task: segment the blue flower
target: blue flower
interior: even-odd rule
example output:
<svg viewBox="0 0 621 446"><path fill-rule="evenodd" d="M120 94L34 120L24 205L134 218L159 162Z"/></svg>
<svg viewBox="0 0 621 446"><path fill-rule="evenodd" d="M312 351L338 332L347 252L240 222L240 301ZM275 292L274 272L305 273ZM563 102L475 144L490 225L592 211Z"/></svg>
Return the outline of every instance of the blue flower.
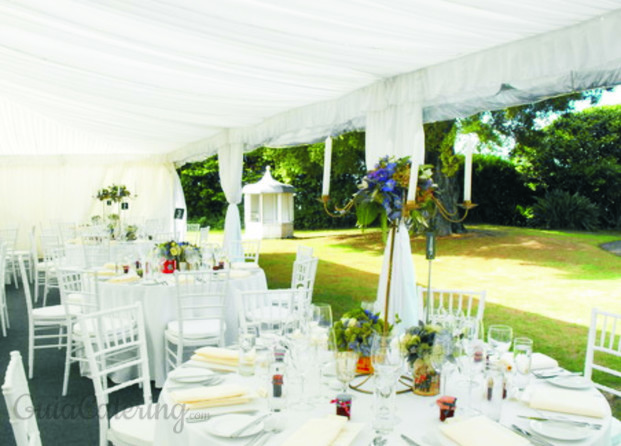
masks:
<svg viewBox="0 0 621 446"><path fill-rule="evenodd" d="M382 191L387 192L393 192L397 184L394 179L389 179L384 185L381 189Z"/></svg>

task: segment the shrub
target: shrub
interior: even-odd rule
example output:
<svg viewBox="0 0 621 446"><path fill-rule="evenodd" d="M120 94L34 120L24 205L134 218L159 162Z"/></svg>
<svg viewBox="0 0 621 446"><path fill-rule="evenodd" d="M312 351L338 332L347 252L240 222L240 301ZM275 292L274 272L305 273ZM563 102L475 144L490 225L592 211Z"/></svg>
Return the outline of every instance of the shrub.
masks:
<svg viewBox="0 0 621 446"><path fill-rule="evenodd" d="M540 227L551 229L593 230L598 227L599 211L596 205L592 203L589 199L577 193L571 194L569 192L556 189L548 192L544 197L538 197L533 207L534 217L534 225Z"/></svg>

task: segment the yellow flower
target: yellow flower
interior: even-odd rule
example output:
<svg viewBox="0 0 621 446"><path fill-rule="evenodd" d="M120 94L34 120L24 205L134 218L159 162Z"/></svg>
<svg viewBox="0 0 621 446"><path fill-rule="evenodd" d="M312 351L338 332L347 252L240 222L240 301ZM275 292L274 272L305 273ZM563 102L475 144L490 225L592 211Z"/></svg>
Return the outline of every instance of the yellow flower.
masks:
<svg viewBox="0 0 621 446"><path fill-rule="evenodd" d="M170 254L173 256L178 256L181 252L180 248L176 246L172 246L170 249Z"/></svg>

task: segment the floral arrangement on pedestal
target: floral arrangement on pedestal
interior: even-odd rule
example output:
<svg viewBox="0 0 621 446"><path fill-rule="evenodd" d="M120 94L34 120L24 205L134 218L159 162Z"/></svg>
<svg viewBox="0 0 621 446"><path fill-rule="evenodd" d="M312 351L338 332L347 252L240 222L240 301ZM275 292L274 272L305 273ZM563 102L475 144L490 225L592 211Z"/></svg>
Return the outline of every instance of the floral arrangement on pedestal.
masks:
<svg viewBox="0 0 621 446"><path fill-rule="evenodd" d="M411 163L409 157L398 158L386 156L379 160L373 170L369 171L358 186L359 190L354 196L353 203L356 207L357 223L359 227L367 227L379 218L383 228L387 228L389 222L395 225L404 215L403 210L411 173ZM428 165L420 166L418 174L418 184L415 196L415 207L406 212L407 219L406 223L413 224L416 230L424 229L430 226L431 219L435 214L435 208L434 193L438 187L432 182L432 168Z"/></svg>
<svg viewBox="0 0 621 446"><path fill-rule="evenodd" d="M392 327L386 324L384 320L380 318L379 313L375 314L368 310L358 307L343 314L341 318L333 324L333 331L337 351L352 351L358 353L360 356L357 369L357 373L372 373L370 362L371 347L372 337L374 333L390 332Z"/></svg>
<svg viewBox="0 0 621 446"><path fill-rule="evenodd" d="M125 185L119 185L113 184L105 188L101 189L97 191L96 198L101 201L120 202L126 197L131 197L131 193Z"/></svg>
<svg viewBox="0 0 621 446"><path fill-rule="evenodd" d="M439 391L439 384L440 376L432 365L433 355L443 355L447 353L441 349L434 348L434 344L438 336L442 336L443 332L440 326L435 325L425 324L422 321L416 326L408 328L402 336L401 341L401 347L404 353L406 360L412 371L413 377L413 384L412 389L414 393L427 396L436 395Z"/></svg>

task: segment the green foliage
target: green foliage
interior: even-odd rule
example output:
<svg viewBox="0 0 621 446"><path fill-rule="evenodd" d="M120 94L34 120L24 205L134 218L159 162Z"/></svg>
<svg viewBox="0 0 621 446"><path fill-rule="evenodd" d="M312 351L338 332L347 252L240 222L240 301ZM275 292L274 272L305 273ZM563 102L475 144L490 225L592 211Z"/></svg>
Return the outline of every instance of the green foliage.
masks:
<svg viewBox="0 0 621 446"><path fill-rule="evenodd" d="M533 208L535 223L536 225L551 229L593 230L597 228L599 211L596 205L592 203L589 199L576 193L572 194L566 191L556 189L549 192L543 197L539 197Z"/></svg>
<svg viewBox="0 0 621 446"><path fill-rule="evenodd" d="M539 185L548 190L556 189L563 190L586 197L600 209L601 225L606 228L621 228L621 188L617 186L621 183L621 105L588 109L579 113L564 115L546 128L540 140L533 144L532 148L524 151L524 156L531 163L528 171Z"/></svg>
<svg viewBox="0 0 621 446"><path fill-rule="evenodd" d="M199 223L203 226L209 226L213 228L223 228L224 224L224 220L227 204L225 196L220 184L217 156L213 156L203 161L187 164L178 169L178 172L184 193L188 212L188 220Z"/></svg>
<svg viewBox="0 0 621 446"><path fill-rule="evenodd" d="M527 224L527 214L523 211L534 203L533 191L525 185L525 177L519 173L514 163L509 160L493 155L473 155L472 201L479 205L471 211L468 218L469 223L483 222L493 224L523 226ZM461 157L460 170L458 177L459 184L463 186L463 157Z"/></svg>

